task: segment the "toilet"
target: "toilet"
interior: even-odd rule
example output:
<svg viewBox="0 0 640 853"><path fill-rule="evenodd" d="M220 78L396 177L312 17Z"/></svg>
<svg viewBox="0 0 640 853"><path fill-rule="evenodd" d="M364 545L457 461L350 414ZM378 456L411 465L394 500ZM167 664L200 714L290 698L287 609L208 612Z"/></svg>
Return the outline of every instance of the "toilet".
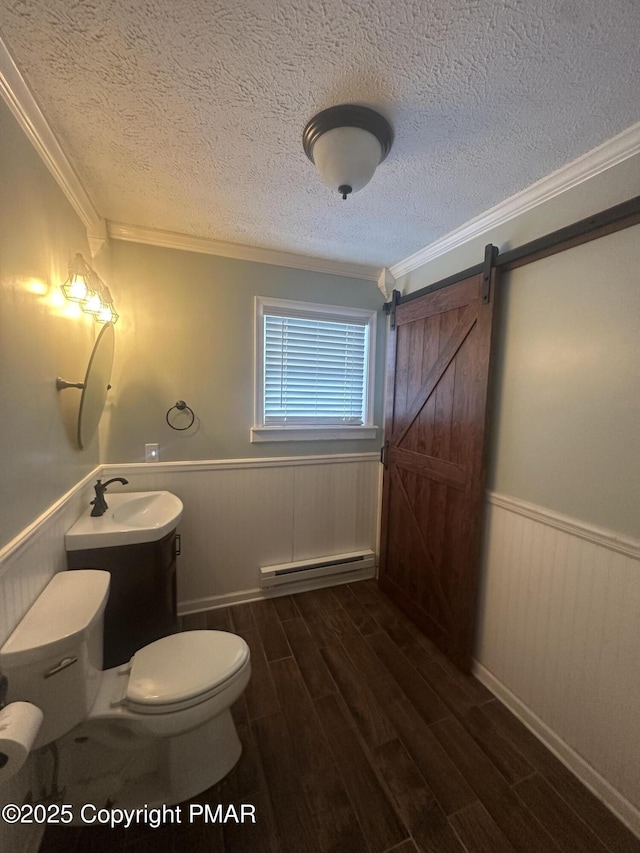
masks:
<svg viewBox="0 0 640 853"><path fill-rule="evenodd" d="M165 637L140 649L126 665L102 671L104 611L108 597L110 573L98 570L62 571L54 576L0 650L0 669L9 679L9 701L26 700L43 710L44 719L33 749L54 743L58 753L58 789L66 788L66 801L105 803L127 807L181 802L205 790L228 774L240 758L241 746L229 708L247 687L251 672L249 647L241 637L223 631L191 631Z"/></svg>

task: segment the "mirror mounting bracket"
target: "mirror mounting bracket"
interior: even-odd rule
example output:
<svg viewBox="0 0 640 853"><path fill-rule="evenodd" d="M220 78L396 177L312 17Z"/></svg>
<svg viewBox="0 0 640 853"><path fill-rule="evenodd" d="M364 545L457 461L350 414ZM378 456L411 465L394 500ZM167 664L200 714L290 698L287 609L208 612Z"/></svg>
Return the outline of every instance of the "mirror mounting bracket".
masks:
<svg viewBox="0 0 640 853"><path fill-rule="evenodd" d="M114 332L112 323L105 323L95 341L86 372L84 382L69 382L59 376L55 379L57 392L69 388L74 388L82 391L77 418L77 429L76 438L78 446L81 450L86 448L95 434L105 404L107 393L112 387L109 383L113 364L114 346Z"/></svg>
<svg viewBox="0 0 640 853"><path fill-rule="evenodd" d="M65 380L60 377L56 377L56 390L59 391L69 388L85 389L85 382L75 383L69 382Z"/></svg>

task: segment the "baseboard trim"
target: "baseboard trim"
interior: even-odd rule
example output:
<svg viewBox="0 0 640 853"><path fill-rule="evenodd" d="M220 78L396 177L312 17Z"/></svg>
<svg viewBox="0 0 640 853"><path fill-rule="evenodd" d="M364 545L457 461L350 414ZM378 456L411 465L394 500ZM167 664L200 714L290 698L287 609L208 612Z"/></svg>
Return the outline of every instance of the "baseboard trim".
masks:
<svg viewBox="0 0 640 853"><path fill-rule="evenodd" d="M599 527L578 519L558 513L553 510L510 496L494 492L487 492L487 499L489 503L582 539L636 559L640 559L640 540L616 532L608 529Z"/></svg>
<svg viewBox="0 0 640 853"><path fill-rule="evenodd" d="M640 837L640 811L616 790L592 767L483 665L478 661L473 662L473 673L483 685L489 689L564 765L628 827L633 833Z"/></svg>
<svg viewBox="0 0 640 853"><path fill-rule="evenodd" d="M342 576L338 575L301 581L281 587L265 588L254 588L228 594L184 601L178 603L178 616L184 616L250 602L284 596L316 589L345 584L376 577L376 566L366 569L350 572Z"/></svg>

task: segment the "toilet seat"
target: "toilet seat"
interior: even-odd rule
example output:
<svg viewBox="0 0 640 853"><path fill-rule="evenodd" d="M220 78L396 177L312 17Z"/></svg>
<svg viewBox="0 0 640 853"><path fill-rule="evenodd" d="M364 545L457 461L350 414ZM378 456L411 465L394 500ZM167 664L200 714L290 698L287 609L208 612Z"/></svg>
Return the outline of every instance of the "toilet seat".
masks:
<svg viewBox="0 0 640 853"><path fill-rule="evenodd" d="M202 630L185 632L165 637L146 646L135 654L130 663L130 670L123 696L120 701L131 711L142 714L164 714L182 710L201 703L225 690L249 661L249 649L244 640L236 635L220 631Z"/></svg>

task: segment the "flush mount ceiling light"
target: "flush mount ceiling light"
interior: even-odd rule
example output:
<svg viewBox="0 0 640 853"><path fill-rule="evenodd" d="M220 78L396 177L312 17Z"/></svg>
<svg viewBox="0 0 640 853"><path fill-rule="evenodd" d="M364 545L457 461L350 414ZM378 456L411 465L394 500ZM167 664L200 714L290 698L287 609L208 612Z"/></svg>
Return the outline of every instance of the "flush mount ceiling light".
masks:
<svg viewBox="0 0 640 853"><path fill-rule="evenodd" d="M350 194L361 189L371 180L378 165L387 156L393 141L393 130L388 121L378 113L366 107L348 104L329 108L319 113L308 122L303 134L303 148L309 159L316 165L322 181L331 188L338 191L344 200Z"/></svg>
<svg viewBox="0 0 640 853"><path fill-rule="evenodd" d="M62 291L68 300L79 303L83 311L93 315L98 322L115 324L119 316L116 312L109 289L94 270L88 265L81 254L77 253L69 268L69 277L62 287Z"/></svg>

